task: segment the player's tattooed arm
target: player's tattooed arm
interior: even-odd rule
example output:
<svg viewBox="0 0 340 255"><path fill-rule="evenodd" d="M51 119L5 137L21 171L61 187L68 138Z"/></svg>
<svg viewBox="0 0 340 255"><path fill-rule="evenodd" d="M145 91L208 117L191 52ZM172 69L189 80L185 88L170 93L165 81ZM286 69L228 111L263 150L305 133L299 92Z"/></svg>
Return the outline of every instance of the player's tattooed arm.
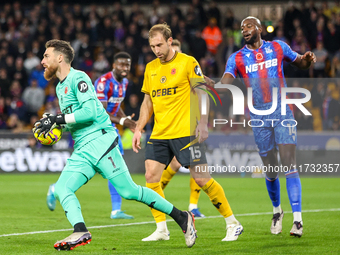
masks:
<svg viewBox="0 0 340 255"><path fill-rule="evenodd" d="M306 53L302 55L298 55L298 56L294 62L291 64L301 69L308 69L311 65L311 64L316 62L316 57L314 53L310 51L307 51Z"/></svg>

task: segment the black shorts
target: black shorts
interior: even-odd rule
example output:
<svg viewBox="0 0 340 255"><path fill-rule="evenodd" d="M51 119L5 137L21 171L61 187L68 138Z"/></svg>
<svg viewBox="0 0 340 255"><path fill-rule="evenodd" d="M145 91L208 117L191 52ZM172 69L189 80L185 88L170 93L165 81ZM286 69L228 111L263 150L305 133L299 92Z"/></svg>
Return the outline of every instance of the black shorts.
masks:
<svg viewBox="0 0 340 255"><path fill-rule="evenodd" d="M205 150L205 145L201 143L196 143L190 146L186 147L192 141L196 138L194 137L183 137L183 138L160 140L162 139L151 139L147 142L146 149L146 160L148 159L156 161L164 164L168 166L175 155L180 164L185 167L194 166L194 165L203 164L207 163L206 159Z"/></svg>

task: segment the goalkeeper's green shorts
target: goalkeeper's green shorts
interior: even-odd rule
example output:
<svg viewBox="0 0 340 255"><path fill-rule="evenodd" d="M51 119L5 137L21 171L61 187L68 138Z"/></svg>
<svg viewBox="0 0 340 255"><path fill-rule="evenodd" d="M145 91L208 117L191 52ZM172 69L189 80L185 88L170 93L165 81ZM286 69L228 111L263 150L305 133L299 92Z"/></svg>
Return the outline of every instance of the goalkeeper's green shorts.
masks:
<svg viewBox="0 0 340 255"><path fill-rule="evenodd" d="M109 131L101 136L89 142L80 148L74 151L71 156L67 161L66 165L62 171L69 172L79 172L83 174L89 180L94 176L96 172L97 172L107 179L110 179L124 172L128 171L126 164L119 150L118 141L118 137L114 131Z"/></svg>

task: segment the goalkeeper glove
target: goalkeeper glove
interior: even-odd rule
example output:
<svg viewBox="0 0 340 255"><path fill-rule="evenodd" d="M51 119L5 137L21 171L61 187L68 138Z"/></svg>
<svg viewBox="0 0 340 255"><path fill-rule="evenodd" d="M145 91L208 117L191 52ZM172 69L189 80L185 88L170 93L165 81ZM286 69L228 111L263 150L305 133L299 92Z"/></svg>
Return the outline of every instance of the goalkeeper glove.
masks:
<svg viewBox="0 0 340 255"><path fill-rule="evenodd" d="M65 114L58 114L55 116L51 114L45 113L44 113L42 119L36 122L35 121L33 132L38 134L39 137L42 133L43 134L46 139L46 135L53 129L58 125L65 124L66 124L65 119Z"/></svg>

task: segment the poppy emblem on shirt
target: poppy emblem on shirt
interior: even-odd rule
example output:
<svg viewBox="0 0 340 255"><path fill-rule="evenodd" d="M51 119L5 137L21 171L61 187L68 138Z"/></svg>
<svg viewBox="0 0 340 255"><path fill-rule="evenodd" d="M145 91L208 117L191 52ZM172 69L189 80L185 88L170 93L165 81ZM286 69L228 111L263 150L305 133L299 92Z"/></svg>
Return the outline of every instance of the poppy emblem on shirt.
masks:
<svg viewBox="0 0 340 255"><path fill-rule="evenodd" d="M257 53L256 56L257 61L258 60L262 60L263 59L263 55L261 53Z"/></svg>
<svg viewBox="0 0 340 255"><path fill-rule="evenodd" d="M176 74L176 68L173 68L171 71L172 76L173 75Z"/></svg>
<svg viewBox="0 0 340 255"><path fill-rule="evenodd" d="M65 93L66 95L68 91L68 87L65 87Z"/></svg>
<svg viewBox="0 0 340 255"><path fill-rule="evenodd" d="M123 88L121 87L120 86L118 92L120 96L123 94Z"/></svg>

